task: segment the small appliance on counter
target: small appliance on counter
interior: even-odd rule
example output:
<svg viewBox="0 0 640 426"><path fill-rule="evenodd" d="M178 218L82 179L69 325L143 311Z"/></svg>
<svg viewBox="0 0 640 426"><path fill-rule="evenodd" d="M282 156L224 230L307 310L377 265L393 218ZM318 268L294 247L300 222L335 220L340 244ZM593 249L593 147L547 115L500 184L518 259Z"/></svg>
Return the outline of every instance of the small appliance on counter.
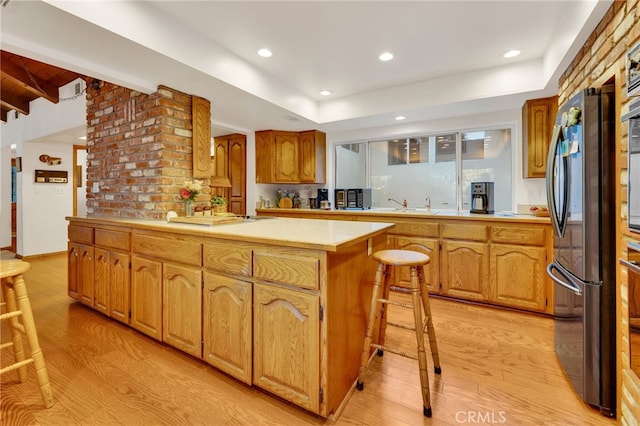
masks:
<svg viewBox="0 0 640 426"><path fill-rule="evenodd" d="M352 189L336 189L335 191L336 209L354 209L361 210L370 209L372 206L372 197L370 188L356 188Z"/></svg>
<svg viewBox="0 0 640 426"><path fill-rule="evenodd" d="M324 188L318 188L317 191L316 203L316 207L314 207L318 209L322 208L323 204L327 205L329 201L328 198L328 189Z"/></svg>
<svg viewBox="0 0 640 426"><path fill-rule="evenodd" d="M470 213L490 214L494 213L494 182L471 182L471 208Z"/></svg>

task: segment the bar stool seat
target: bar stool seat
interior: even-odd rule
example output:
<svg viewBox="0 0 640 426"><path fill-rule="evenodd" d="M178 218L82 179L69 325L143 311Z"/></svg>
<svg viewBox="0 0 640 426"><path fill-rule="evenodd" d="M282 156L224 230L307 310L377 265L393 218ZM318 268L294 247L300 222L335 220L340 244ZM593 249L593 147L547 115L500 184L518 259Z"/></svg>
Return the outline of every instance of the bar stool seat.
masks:
<svg viewBox="0 0 640 426"><path fill-rule="evenodd" d="M8 320L11 337L10 342L0 344L0 349L13 347L15 362L0 369L0 375L17 369L20 382L27 381L27 365L33 363L36 371L36 376L45 408L50 408L53 404L52 392L42 352L40 348L36 329L23 275L30 267L29 262L13 259L11 260L0 260L0 273L3 301L0 305L3 309L0 315L0 320ZM26 358L21 335L26 335L31 351L31 358Z"/></svg>
<svg viewBox="0 0 640 426"><path fill-rule="evenodd" d="M371 299L366 334L361 357L361 364L356 389L364 390L364 382L363 377L368 365L371 348L375 348L380 357L386 351L418 360L423 404L423 414L427 417L432 417L426 356L424 346L424 332L427 332L436 374L440 374L441 370L435 332L433 325L425 279L423 266L430 262L429 256L423 253L409 250L384 250L373 253L373 258L378 264ZM412 309L414 316L414 327L401 326L415 331L417 344L417 355L414 357L388 347L384 345L387 322L387 311L384 307L390 304ZM410 268L411 298L411 304L407 304L389 300L390 284L388 280L390 266ZM372 343L374 327L377 317L380 317L378 344ZM425 320L423 324L423 309ZM389 325L400 325L389 323Z"/></svg>

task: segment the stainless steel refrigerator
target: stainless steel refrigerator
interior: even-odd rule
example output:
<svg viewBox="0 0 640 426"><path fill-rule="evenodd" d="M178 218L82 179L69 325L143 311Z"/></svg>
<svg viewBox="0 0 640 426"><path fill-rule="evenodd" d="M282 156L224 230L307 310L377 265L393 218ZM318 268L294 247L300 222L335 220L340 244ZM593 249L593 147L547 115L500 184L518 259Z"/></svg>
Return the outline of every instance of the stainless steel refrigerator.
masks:
<svg viewBox="0 0 640 426"><path fill-rule="evenodd" d="M603 415L615 416L616 404L616 368L615 239L615 95L613 87L605 86L600 89L587 89L577 94L559 108L550 147L547 166L547 194L550 214L554 232L554 258L547 268L547 272L554 282L554 316L555 350L568 378L584 401L599 408Z"/></svg>

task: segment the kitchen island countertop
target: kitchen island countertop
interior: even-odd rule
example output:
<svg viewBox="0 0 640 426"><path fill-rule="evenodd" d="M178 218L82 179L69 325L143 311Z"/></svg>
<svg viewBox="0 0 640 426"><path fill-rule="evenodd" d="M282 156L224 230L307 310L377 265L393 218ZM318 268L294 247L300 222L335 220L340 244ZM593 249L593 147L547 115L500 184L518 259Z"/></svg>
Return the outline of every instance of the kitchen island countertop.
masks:
<svg viewBox="0 0 640 426"><path fill-rule="evenodd" d="M73 219L75 224L111 224L136 228L183 234L198 235L240 241L271 244L283 246L315 249L334 252L341 248L384 233L393 227L394 223L374 222L348 222L337 220L326 220L287 218L275 218L211 225L191 224L171 222L160 220L105 217L66 217L67 221Z"/></svg>

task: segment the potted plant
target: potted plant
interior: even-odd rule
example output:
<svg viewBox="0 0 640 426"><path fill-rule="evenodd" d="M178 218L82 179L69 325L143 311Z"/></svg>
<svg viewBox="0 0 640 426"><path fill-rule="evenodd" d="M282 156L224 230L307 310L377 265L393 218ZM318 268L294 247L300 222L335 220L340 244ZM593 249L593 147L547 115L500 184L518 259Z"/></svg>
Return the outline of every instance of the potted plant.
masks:
<svg viewBox="0 0 640 426"><path fill-rule="evenodd" d="M212 213L215 214L223 214L227 212L227 202L225 198L221 196L213 196L211 199Z"/></svg>

